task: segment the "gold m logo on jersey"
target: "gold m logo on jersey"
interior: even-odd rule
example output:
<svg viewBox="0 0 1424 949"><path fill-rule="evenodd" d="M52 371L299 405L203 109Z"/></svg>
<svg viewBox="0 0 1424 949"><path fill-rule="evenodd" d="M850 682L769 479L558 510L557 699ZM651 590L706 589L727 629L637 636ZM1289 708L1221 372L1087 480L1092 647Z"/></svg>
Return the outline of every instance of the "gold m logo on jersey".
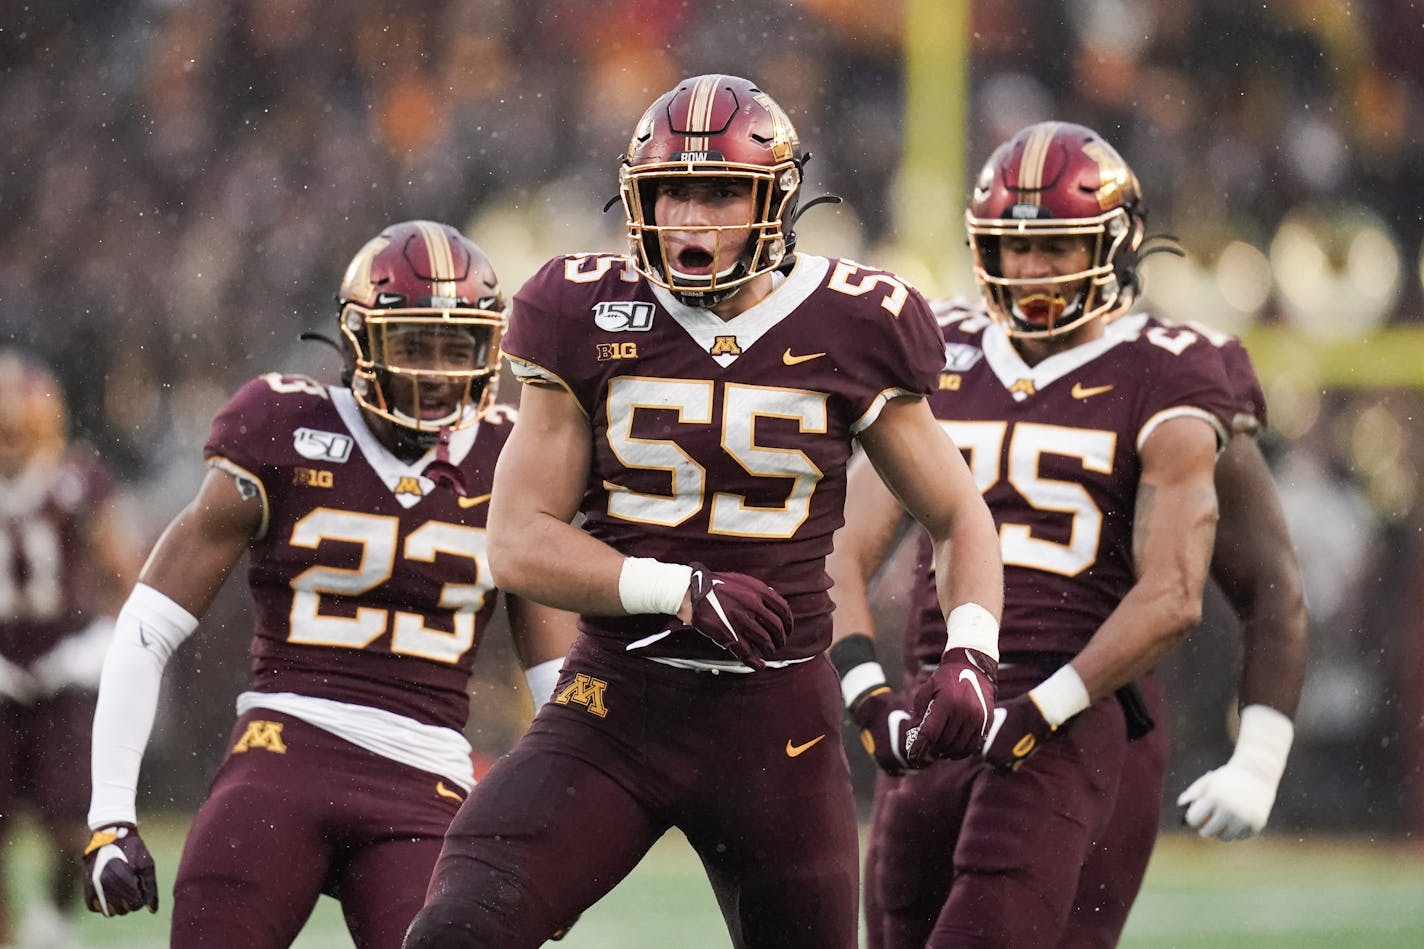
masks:
<svg viewBox="0 0 1424 949"><path fill-rule="evenodd" d="M627 359L636 359L638 355L636 343L630 342L622 343L596 343L596 352L598 361L603 361Z"/></svg>
<svg viewBox="0 0 1424 949"><path fill-rule="evenodd" d="M420 485L419 478L415 476L401 476L397 484L394 489L394 494L398 495L403 494L410 494L419 497L423 496L424 492Z"/></svg>
<svg viewBox="0 0 1424 949"><path fill-rule="evenodd" d="M248 723L245 731L233 748L233 753L243 753L254 748L264 749L279 754L285 754L287 749L282 739L283 723L262 720L256 720Z"/></svg>
<svg viewBox="0 0 1424 949"><path fill-rule="evenodd" d="M735 355L739 355L743 352L738 344L735 336L724 336L720 335L715 337L714 341L709 350L709 354L713 356L726 354Z"/></svg>
<svg viewBox="0 0 1424 949"><path fill-rule="evenodd" d="M554 700L558 704L566 705L572 703L585 706L589 712L601 718L607 716L607 709L604 700L604 693L607 687L607 682L582 673L577 673L573 682L560 691Z"/></svg>

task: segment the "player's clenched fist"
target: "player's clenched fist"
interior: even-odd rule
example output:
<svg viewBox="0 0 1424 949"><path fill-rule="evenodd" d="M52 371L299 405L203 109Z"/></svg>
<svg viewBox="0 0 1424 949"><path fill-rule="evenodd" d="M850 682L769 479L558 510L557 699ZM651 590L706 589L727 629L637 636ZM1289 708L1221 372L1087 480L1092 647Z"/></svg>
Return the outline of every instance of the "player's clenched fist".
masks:
<svg viewBox="0 0 1424 949"><path fill-rule="evenodd" d="M744 663L758 670L765 668L765 660L785 643L793 625L792 614L786 601L766 583L748 575L732 572L715 572L700 563L692 563L688 590L691 604L691 626Z"/></svg>
<svg viewBox="0 0 1424 949"><path fill-rule="evenodd" d="M1016 768L1062 726L1090 705L1090 697L1083 680L1070 663L1063 666L1026 694L1007 701L994 710L994 719L984 743L982 756L990 764L1003 769Z"/></svg>
<svg viewBox="0 0 1424 949"><path fill-rule="evenodd" d="M158 904L155 864L135 825L128 823L117 823L102 827L94 831L83 855L85 902L90 910L105 915L124 915L145 906L153 913L157 912Z"/></svg>
<svg viewBox="0 0 1424 949"><path fill-rule="evenodd" d="M997 661L978 649L955 647L946 650L937 669L916 691L913 719L916 723L910 731L907 752L909 764L913 767L920 767L937 758L963 758L978 751L986 734L995 702Z"/></svg>
<svg viewBox="0 0 1424 949"><path fill-rule="evenodd" d="M1026 694L1006 701L994 710L992 723L983 747L982 756L986 762L1000 769L1015 769L1055 731L1030 696Z"/></svg>

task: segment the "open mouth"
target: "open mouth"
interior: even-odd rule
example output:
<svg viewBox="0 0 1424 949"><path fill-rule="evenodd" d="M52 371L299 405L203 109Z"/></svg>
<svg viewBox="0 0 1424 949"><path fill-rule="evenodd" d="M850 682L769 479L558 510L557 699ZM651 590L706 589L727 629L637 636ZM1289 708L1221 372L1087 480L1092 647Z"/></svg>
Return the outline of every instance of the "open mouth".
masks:
<svg viewBox="0 0 1424 949"><path fill-rule="evenodd" d="M681 273L690 275L705 276L711 274L714 263L714 255L708 251L700 248L688 247L677 252L675 256L676 269Z"/></svg>

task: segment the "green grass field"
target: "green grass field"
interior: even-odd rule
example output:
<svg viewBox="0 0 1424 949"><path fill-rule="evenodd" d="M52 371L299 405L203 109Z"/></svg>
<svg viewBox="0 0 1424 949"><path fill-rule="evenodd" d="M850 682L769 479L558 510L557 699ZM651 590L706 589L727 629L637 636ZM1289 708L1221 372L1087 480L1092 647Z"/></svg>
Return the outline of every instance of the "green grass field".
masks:
<svg viewBox="0 0 1424 949"><path fill-rule="evenodd" d="M1173 834L1162 839L1122 944L1139 949L1242 949L1368 947L1382 949L1424 946L1424 852L1351 840L1261 840L1229 845L1202 842L1193 837ZM680 837L670 834L626 881L582 917L560 949L719 949L728 945L722 923L697 860ZM108 949L152 949L166 944L167 892L161 913L106 920L86 913L77 923L78 946ZM34 837L21 833L8 853L12 887L21 905L38 887L41 847ZM333 949L351 946L335 904L324 897L296 946L300 949ZM144 828L159 865L160 884L169 887L186 825L154 821Z"/></svg>

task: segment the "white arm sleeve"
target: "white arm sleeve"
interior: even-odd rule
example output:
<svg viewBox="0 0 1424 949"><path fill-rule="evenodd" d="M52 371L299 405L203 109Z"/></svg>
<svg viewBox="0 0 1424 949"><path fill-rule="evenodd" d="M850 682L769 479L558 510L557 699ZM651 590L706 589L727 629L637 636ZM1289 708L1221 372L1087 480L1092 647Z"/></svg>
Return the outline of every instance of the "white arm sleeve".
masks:
<svg viewBox="0 0 1424 949"><path fill-rule="evenodd" d="M135 801L140 764L153 726L163 671L174 650L196 629L198 620L166 595L148 585L137 584L116 619L113 641L103 664L93 728L91 759L92 791L88 822L92 830L116 822L137 823Z"/></svg>

